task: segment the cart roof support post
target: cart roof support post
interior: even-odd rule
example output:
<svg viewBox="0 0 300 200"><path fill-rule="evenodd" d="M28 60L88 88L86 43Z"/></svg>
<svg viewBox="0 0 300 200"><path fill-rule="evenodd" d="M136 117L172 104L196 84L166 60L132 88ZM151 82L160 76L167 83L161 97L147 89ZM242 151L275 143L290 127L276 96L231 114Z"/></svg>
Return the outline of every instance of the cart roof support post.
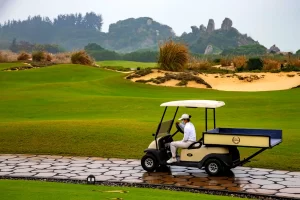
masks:
<svg viewBox="0 0 300 200"><path fill-rule="evenodd" d="M172 124L171 124L169 132L170 132L172 127L175 120L175 118L177 114L179 107L177 107L175 113L173 117Z"/></svg>
<svg viewBox="0 0 300 200"><path fill-rule="evenodd" d="M213 108L213 112L214 122L214 130L216 127L216 121L215 112L215 108Z"/></svg>
<svg viewBox="0 0 300 200"><path fill-rule="evenodd" d="M164 118L166 111L168 107L165 107L162 117L159 124L156 132L155 135L156 149L158 149L157 140L157 136L161 126L161 124Z"/></svg>
<svg viewBox="0 0 300 200"><path fill-rule="evenodd" d="M205 129L207 132L207 123L208 125L207 118L207 108L205 108Z"/></svg>
<svg viewBox="0 0 300 200"><path fill-rule="evenodd" d="M208 109L212 109L213 110L213 114L214 126L214 130L216 127L216 119L215 108L205 108L205 129L207 132L208 128L208 113L207 115Z"/></svg>

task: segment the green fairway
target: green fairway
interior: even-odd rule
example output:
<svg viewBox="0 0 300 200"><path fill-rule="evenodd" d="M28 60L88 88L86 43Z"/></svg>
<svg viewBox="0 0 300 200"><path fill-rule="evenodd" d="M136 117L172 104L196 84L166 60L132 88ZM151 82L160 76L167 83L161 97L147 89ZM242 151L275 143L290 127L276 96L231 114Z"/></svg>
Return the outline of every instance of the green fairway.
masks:
<svg viewBox="0 0 300 200"><path fill-rule="evenodd" d="M238 198L223 196L219 196L184 192L168 191L164 190L152 189L132 188L128 187L116 187L87 185L77 184L57 183L34 181L12 180L0 180L0 184L1 200L5 200L12 199L16 200L20 199L25 200L35 200L33 199L41 200L39 199L48 200L53 199L58 200L73 199L71 200L80 199L93 199L130 200L141 200L139 199L150 200L161 199L161 197L166 200L181 199L185 199L196 200L200 199L205 200L218 200L241 199L243 198Z"/></svg>
<svg viewBox="0 0 300 200"><path fill-rule="evenodd" d="M156 67L157 63L150 63L143 62L127 61L119 60L121 61L114 60L110 60L112 61L100 61L96 63L101 65L99 66L120 66L126 68L138 68L136 67L145 68L149 68L149 67L151 68Z"/></svg>
<svg viewBox="0 0 300 200"><path fill-rule="evenodd" d="M124 74L92 67L67 64L21 71L0 71L0 153L62 154L64 155L141 158L144 150L153 139L152 134L156 129L163 110L159 105L165 101L191 99L225 100L226 106L216 110L217 120L217 126L224 127L260 128L283 129L283 143L273 149L266 151L253 159L247 166L292 170L300 170L300 136L299 120L300 112L300 89L295 89L283 91L261 92L228 92L204 89L159 87L144 84L134 83L124 79ZM197 132L197 138L199 139L204 128L204 109L180 109L178 116L185 112L190 113ZM241 152L242 156L248 155L256 149L242 148ZM4 69L13 64L0 64L0 69ZM170 119L173 113L169 111L165 119ZM181 139L182 135L178 134L175 139Z"/></svg>

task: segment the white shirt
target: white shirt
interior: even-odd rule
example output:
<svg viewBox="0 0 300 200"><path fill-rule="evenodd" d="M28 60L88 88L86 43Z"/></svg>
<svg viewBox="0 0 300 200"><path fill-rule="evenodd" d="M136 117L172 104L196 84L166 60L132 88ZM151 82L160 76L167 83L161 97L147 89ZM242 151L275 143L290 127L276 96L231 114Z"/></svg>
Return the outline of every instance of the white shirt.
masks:
<svg viewBox="0 0 300 200"><path fill-rule="evenodd" d="M187 122L184 127L184 137L182 141L187 142L187 141L196 142L196 133L194 125L190 122Z"/></svg>

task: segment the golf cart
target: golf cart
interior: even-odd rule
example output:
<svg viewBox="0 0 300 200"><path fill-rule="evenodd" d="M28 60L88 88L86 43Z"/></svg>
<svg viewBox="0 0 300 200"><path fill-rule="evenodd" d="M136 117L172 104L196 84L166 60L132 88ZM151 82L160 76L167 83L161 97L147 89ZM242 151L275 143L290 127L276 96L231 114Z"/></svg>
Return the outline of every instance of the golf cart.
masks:
<svg viewBox="0 0 300 200"><path fill-rule="evenodd" d="M225 105L225 103L221 101L209 100L184 100L182 101L175 101L163 103L159 106L165 107L161 120L156 131L153 135L155 139L150 144L146 150L144 150L145 154L141 160L141 164L144 170L151 172L155 171L160 167L165 167L170 165L191 167L195 167L200 169L204 168L209 175L219 175L237 166L241 166L249 161L254 157L267 149L274 147L282 142L282 130L254 129L228 128L216 128L216 109ZM170 144L173 140L173 137L179 132L184 133L180 125L176 123L175 125L177 130L172 134L170 132L177 114L179 107L196 108L205 108L205 130L202 134L202 136L198 141L193 143L186 149L181 149L180 157L177 154L177 161L168 165L167 160L171 158ZM238 147L244 147L259 148L259 150L241 161ZM163 121L168 107L177 107L172 120ZM213 114L213 129L208 130L208 110L212 110Z"/></svg>

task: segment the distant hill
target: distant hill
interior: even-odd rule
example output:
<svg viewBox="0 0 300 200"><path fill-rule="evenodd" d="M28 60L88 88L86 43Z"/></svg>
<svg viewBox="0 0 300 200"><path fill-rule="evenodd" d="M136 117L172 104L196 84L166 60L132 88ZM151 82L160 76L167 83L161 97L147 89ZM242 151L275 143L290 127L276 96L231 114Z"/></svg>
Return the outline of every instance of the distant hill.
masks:
<svg viewBox="0 0 300 200"><path fill-rule="evenodd" d="M27 20L19 21L12 20L5 23L0 26L0 49L7 49L9 45L15 37L18 41L24 41L32 43L47 44L58 44L67 50L81 49L89 43L96 43L109 50L124 53L132 52L138 50L157 51L160 42L170 39L187 43L192 53L209 54L219 54L225 49L234 48L245 45L249 45L260 44L245 34L241 34L236 28L232 27L232 22L229 18L225 18L220 29L215 29L214 20L210 19L207 26L202 25L198 27L192 26L192 32L188 33L183 33L181 36L177 37L171 27L159 23L148 17L135 18L131 18L119 21L110 25L108 33L102 32L102 16L91 12L84 15L78 14L60 15L52 21L49 18L40 16L30 17Z"/></svg>
<svg viewBox="0 0 300 200"><path fill-rule="evenodd" d="M175 34L171 27L159 23L150 18L147 17L137 18L138 19L131 18L124 20L119 21L109 26L109 31L107 34L105 39L99 43L106 48L114 50L121 52L130 52L135 51L139 49L152 49L152 50L156 49L159 41L167 40L165 39L170 38L174 38Z"/></svg>
<svg viewBox="0 0 300 200"><path fill-rule="evenodd" d="M253 44L251 45L246 45L233 48L229 48L222 51L222 55L262 55L267 53L267 48L261 45L257 44Z"/></svg>

